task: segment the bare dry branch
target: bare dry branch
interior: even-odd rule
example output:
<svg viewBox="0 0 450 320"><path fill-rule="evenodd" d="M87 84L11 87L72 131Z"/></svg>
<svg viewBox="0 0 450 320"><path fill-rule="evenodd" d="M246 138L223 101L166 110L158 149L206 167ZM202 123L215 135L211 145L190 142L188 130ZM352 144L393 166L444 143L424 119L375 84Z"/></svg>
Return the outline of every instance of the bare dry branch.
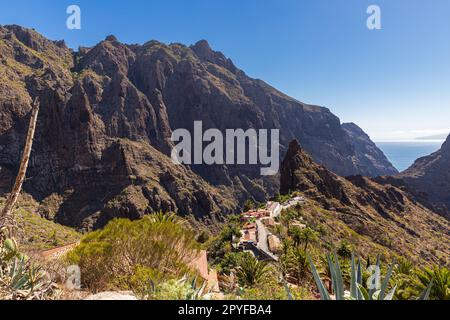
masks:
<svg viewBox="0 0 450 320"><path fill-rule="evenodd" d="M20 194L25 177L32 149L33 141L35 133L40 104L38 96L33 102L30 121L23 153L18 174L16 178L15 183L12 190L0 215L0 232L3 232L13 226L12 217L12 211L19 195Z"/></svg>

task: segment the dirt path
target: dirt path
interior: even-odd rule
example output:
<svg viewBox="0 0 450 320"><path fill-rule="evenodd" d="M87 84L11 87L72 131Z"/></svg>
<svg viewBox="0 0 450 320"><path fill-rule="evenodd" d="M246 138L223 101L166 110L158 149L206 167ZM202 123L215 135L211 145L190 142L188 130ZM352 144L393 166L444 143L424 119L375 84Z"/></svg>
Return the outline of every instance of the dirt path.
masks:
<svg viewBox="0 0 450 320"><path fill-rule="evenodd" d="M39 255L45 260L51 260L59 258L70 251L74 248L80 243L78 242L75 243L60 247L49 250L43 251Z"/></svg>

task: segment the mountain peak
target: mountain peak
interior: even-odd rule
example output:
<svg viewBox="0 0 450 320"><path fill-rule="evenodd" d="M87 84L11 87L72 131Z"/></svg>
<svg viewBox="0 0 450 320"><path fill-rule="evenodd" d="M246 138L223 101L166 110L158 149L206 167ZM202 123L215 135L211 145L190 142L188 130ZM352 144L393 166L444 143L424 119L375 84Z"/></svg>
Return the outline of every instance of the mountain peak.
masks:
<svg viewBox="0 0 450 320"><path fill-rule="evenodd" d="M197 50L206 51L213 51L208 41L203 39L201 40L200 40L193 45L192 48L195 52Z"/></svg>
<svg viewBox="0 0 450 320"><path fill-rule="evenodd" d="M300 144L296 138L289 143L288 153L295 154L302 151Z"/></svg>
<svg viewBox="0 0 450 320"><path fill-rule="evenodd" d="M214 63L219 59L225 59L224 55L219 52L214 51L206 40L201 40L196 43L197 44L190 46L191 49L200 59L209 61Z"/></svg>
<svg viewBox="0 0 450 320"><path fill-rule="evenodd" d="M113 35L108 35L105 39L105 41L114 42L118 41L117 37Z"/></svg>
<svg viewBox="0 0 450 320"><path fill-rule="evenodd" d="M445 151L446 152L450 152L450 135L449 135L446 140L442 146L441 150Z"/></svg>
<svg viewBox="0 0 450 320"><path fill-rule="evenodd" d="M69 187L84 195L74 200L65 196L63 209L56 219L64 223L87 229L96 228L115 216L140 217L147 212L162 209L177 212L193 212L198 218L236 211L244 199L252 198L259 202L265 201L277 185L273 180L263 184L259 165L240 166L239 170L224 165L185 167L174 167L170 157L172 128L186 128L192 132L194 120L202 121L209 127L221 130L244 128L267 128L280 129L280 150L285 151L290 140L298 139L290 144L292 160L287 162L285 178L291 178L299 168L314 176L312 159L341 175L385 173L386 169L371 150L364 149L364 154L373 155L373 162L361 162L358 153L341 127L339 119L326 109L302 104L260 81L248 77L220 52L212 50L207 41L201 40L189 48L178 45L167 45L154 41L139 45L121 44L113 35L90 49L82 49L77 53L62 49L30 29L23 31L17 27L16 32L24 43L39 50L24 50L22 55L16 55L13 48L20 46L15 39L7 39L14 34L6 28L0 28L0 52L18 63L2 67L18 76L15 85L6 87L0 97L0 167L13 168L19 155L19 146L8 142L24 140L22 133L9 128L22 128L28 109L28 103L14 100L16 96L27 97L21 89L30 87L31 93L42 92L41 106L44 116L40 125L40 141L33 153L38 160L28 173L34 178L25 185L34 197L43 199L57 190L62 193ZM33 69L38 81L44 66L54 73L53 80L30 84L13 66L23 64ZM76 168L62 174L57 184L50 182L49 153L65 168ZM89 197L95 190L108 191L114 187L114 195L99 194L98 198ZM127 189L132 176L143 184ZM108 202L114 203L116 197L122 199L115 209L109 209ZM112 169L106 173L95 169L98 165ZM286 181L286 187L299 185L294 181ZM220 192L215 186L222 186L230 192ZM72 186L63 185L63 181L74 181ZM92 208L79 214L82 207ZM148 176L146 168L155 168ZM55 139L58 143L46 144ZM81 168L91 168L80 173ZM246 180L238 181L244 174ZM325 190L338 190L331 187Z"/></svg>
<svg viewBox="0 0 450 320"><path fill-rule="evenodd" d="M206 40L200 40L194 45L189 48L201 59L201 60L216 64L220 66L225 68L235 74L238 70L230 59L229 59L222 53L218 51L214 51Z"/></svg>
<svg viewBox="0 0 450 320"><path fill-rule="evenodd" d="M352 122L348 122L350 123L344 123L342 124L342 128L345 130L352 131L358 134L362 134L361 135L367 136L367 135L359 126Z"/></svg>
<svg viewBox="0 0 450 320"><path fill-rule="evenodd" d="M18 25L13 24L9 25L0 26L0 34L2 33L1 30L6 33L8 33L10 38L13 34L16 39L22 43L26 46L34 50L39 52L43 52L49 50L54 50L55 46L63 50L68 50L68 49L64 41L53 41L46 38L35 30L35 29L23 27ZM59 52L59 55L62 55L62 52Z"/></svg>

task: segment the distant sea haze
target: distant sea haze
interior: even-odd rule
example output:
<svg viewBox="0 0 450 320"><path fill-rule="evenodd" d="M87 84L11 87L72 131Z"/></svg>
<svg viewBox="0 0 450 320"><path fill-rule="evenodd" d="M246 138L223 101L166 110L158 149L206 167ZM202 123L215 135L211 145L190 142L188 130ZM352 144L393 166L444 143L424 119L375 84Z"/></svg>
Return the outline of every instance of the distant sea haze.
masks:
<svg viewBox="0 0 450 320"><path fill-rule="evenodd" d="M440 149L444 141L442 140L413 140L411 141L388 141L376 142L377 146L382 150L394 166L401 172L407 169L419 158L432 154Z"/></svg>

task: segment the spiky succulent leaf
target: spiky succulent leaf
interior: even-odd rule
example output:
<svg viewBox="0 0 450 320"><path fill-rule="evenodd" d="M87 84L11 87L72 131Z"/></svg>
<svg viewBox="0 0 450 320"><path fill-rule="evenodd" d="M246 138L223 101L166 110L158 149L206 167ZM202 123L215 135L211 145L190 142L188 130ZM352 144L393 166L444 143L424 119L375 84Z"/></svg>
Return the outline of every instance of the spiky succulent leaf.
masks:
<svg viewBox="0 0 450 320"><path fill-rule="evenodd" d="M288 285L285 279L284 278L283 276L282 279L283 286L285 290L288 300L290 301L294 300L294 298L292 294L291 290Z"/></svg>
<svg viewBox="0 0 450 320"><path fill-rule="evenodd" d="M387 301L393 300L397 287L397 284L384 298L384 300L389 300Z"/></svg>
<svg viewBox="0 0 450 320"><path fill-rule="evenodd" d="M393 263L389 268L387 273L381 285L380 291L379 300L384 300L387 290L393 271L395 263Z"/></svg>
<svg viewBox="0 0 450 320"><path fill-rule="evenodd" d="M327 257L328 269L329 267L331 277L333 292L336 295L337 289L336 278L337 280L334 264L332 261L332 259L331 255L328 254ZM337 297L337 295L336 298L338 301Z"/></svg>
<svg viewBox="0 0 450 320"><path fill-rule="evenodd" d="M357 274L357 283L361 285L362 285L363 279L363 274L361 260L358 256Z"/></svg>
<svg viewBox="0 0 450 320"><path fill-rule="evenodd" d="M371 296L370 298L368 291L360 284L357 284L357 287L360 297L358 300L371 300Z"/></svg>
<svg viewBox="0 0 450 320"><path fill-rule="evenodd" d="M335 266L336 286L336 299L339 300L343 300L345 299L344 294L345 296L344 283L342 273L337 253L336 254L336 250L334 253L335 261Z"/></svg>
<svg viewBox="0 0 450 320"><path fill-rule="evenodd" d="M433 280L431 280L426 289L423 291L418 299L419 300L429 300L430 295L432 287L433 287Z"/></svg>
<svg viewBox="0 0 450 320"><path fill-rule="evenodd" d="M379 255L377 256L376 265L376 269L379 270L380 270L381 260L381 255ZM374 288L370 288L368 294L369 292L369 297L373 297L373 296L375 293L379 288L373 287Z"/></svg>
<svg viewBox="0 0 450 320"><path fill-rule="evenodd" d="M350 294L352 298L357 299L358 299L357 279L355 260L355 257L353 253L352 252L351 259L351 270L350 289Z"/></svg>
<svg viewBox="0 0 450 320"><path fill-rule="evenodd" d="M7 251L12 252L16 252L17 250L17 249L16 245L12 239L6 239L4 242L4 247Z"/></svg>
<svg viewBox="0 0 450 320"><path fill-rule="evenodd" d="M308 255L307 257L310 264L311 270L318 289L321 296L322 300L331 300L330 296L322 281L314 264L310 256Z"/></svg>

